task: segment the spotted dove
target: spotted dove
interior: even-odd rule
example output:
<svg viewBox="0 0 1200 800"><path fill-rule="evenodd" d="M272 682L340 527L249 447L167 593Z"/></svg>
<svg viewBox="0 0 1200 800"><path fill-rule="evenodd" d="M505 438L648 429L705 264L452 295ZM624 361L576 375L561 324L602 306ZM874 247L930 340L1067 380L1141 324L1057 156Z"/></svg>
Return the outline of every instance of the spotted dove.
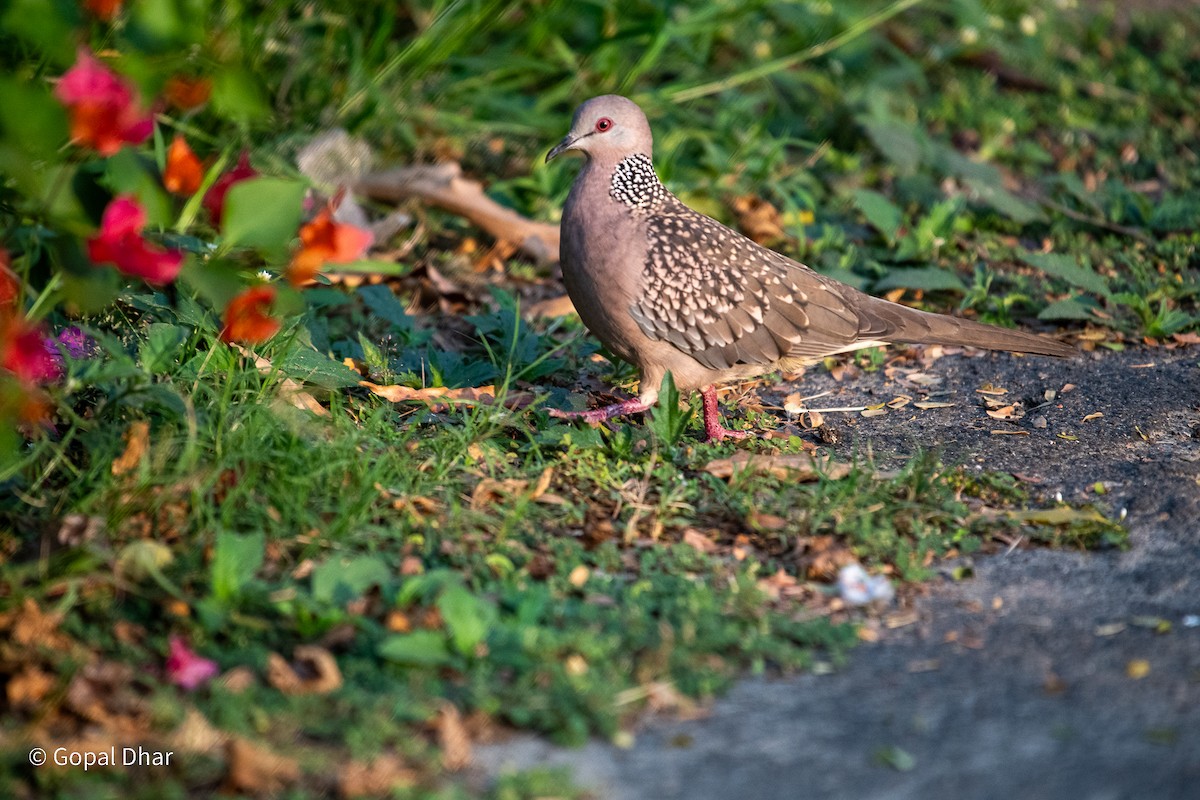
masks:
<svg viewBox="0 0 1200 800"><path fill-rule="evenodd" d="M869 296L760 245L679 201L658 179L651 160L652 134L643 110L625 97L610 95L591 98L576 110L569 134L547 154L546 161L573 149L586 157L565 204L561 227L561 265L567 291L584 324L613 353L640 370L640 395L635 399L587 412L551 411L553 416L596 422L653 407L664 375L669 371L680 392L701 391L706 435L710 442L747 435L724 428L718 415L715 385L777 370L791 371L834 354L891 343L953 344L1070 358L1077 351L1071 346L1033 334L925 312Z"/></svg>

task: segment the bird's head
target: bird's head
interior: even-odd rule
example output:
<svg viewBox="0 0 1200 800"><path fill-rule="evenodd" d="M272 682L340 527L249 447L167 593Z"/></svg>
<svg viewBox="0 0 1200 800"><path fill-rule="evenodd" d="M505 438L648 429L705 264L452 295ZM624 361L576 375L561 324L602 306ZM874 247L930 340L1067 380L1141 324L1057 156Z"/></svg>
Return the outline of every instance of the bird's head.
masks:
<svg viewBox="0 0 1200 800"><path fill-rule="evenodd" d="M638 154L651 155L652 145L652 134L644 113L632 100L616 95L604 95L587 100L575 111L570 133L545 156L547 162L568 150L579 150L589 159L618 161L629 155Z"/></svg>

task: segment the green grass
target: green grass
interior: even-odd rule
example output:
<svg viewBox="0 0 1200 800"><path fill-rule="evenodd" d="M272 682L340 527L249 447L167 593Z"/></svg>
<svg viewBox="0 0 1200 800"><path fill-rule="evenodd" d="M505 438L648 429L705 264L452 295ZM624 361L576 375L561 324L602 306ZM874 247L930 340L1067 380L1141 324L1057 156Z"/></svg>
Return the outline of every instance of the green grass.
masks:
<svg viewBox="0 0 1200 800"><path fill-rule="evenodd" d="M192 705L214 726L297 758L313 781L293 788L294 797L327 795L335 765L394 751L416 772L411 797L465 795L443 768L431 722L447 701L466 714L577 743L590 734L619 738L653 693L707 699L745 672L791 671L846 658L862 614L841 612L815 553L848 554L906 586L929 578L939 556L991 548L998 531L1065 548L1124 545L1124 532L1089 509L1033 510L1013 479L964 471L923 453L893 476L839 447L850 473L803 484L757 472L721 480L704 467L740 449L795 455L800 440L701 445L693 410L671 407L609 431L553 422L542 407L567 405L580 374L628 387L630 368L595 366L597 346L576 321L522 323L519 308L559 288L545 267L512 261L506 274L473 276L464 315L439 314L420 278L429 263L455 278L468 225L431 211L426 236L390 284L351 291L331 286L287 297L299 316L263 350L268 369L215 340L219 324L205 300L125 290L115 306L52 322L87 326L103 354L75 363L54 395L56 431L35 432L0 473L0 620L30 600L64 615L58 629L76 646L0 648L6 678L31 664L53 680L42 702L0 716L0 795L181 796L216 793L224 771L220 754L190 760L142 789L121 774L35 771L25 763L24 735L44 729L66 737L84 724L69 696L88 659L137 670L121 692L104 693L106 714L134 713L149 740L166 738ZM1123 39L1112 36L1114 8L1070 14L1036 2L805 3L458 2L413 6L261 3L212 9L203 48L138 61L147 75L181 64L218 71L229 85L249 86L185 121L191 141L207 156L251 147L261 168L287 174L293 152L318 128L343 125L398 163L453 155L501 201L538 219L555 220L576 166L540 163L580 100L609 90L633 95L652 115L660 174L687 202L734 224L733 198L754 194L778 208L784 236L774 246L833 276L943 311L958 309L992 322L1102 327L1106 346L1200 330L1200 163L1195 146L1200 89L1200 15L1191 9L1135 21ZM263 681L268 657L316 641L335 653L345 684L330 695L286 696ZM240 694L215 684L186 695L159 675L169 635L180 634L224 669L248 666L259 678ZM350 358L377 384L495 388L516 404L392 405L360 388ZM17 178L0 186L2 237L58 259L46 209L23 206ZM61 74L14 32L3 35L3 67L27 82ZM568 778L534 773L501 781L492 797L572 796ZM147 453L128 471L112 470L134 421L150 423ZM202 266L276 269L279 262L226 250ZM325 418L292 407L285 378L330 409ZM65 297L79 301L98 283L89 271L66 278ZM95 33L97 46L120 46L137 28ZM801 598L776 598L780 574L796 579ZM30 257L24 278L36 284L48 263ZM977 66L991 52L1006 79ZM210 230L185 245L204 254Z"/></svg>

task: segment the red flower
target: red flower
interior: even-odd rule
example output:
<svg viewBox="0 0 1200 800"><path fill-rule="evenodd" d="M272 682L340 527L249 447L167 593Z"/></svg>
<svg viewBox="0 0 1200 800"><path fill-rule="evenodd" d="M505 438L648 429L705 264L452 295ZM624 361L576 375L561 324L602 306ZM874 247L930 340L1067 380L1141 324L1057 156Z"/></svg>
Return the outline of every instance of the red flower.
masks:
<svg viewBox="0 0 1200 800"><path fill-rule="evenodd" d="M294 285L301 285L311 280L325 263L349 263L361 258L373 242L373 233L348 224L333 222L331 207L326 207L319 212L315 218L300 229L301 247L294 257L288 271L288 279Z"/></svg>
<svg viewBox="0 0 1200 800"><path fill-rule="evenodd" d="M182 266L183 255L148 243L140 234L146 223L146 212L131 195L122 195L110 202L103 215L99 234L87 241L90 260L98 264L112 263L123 273L143 279L152 284L161 285L172 283Z"/></svg>
<svg viewBox="0 0 1200 800"><path fill-rule="evenodd" d="M169 653L165 667L166 677L173 683L188 691L192 691L218 674L219 670L216 662L202 657L192 651L181 637L173 636L169 641Z"/></svg>
<svg viewBox="0 0 1200 800"><path fill-rule="evenodd" d="M207 211L212 222L217 226L221 223L226 195L231 187L241 181L258 176L258 172L250 165L248 151L242 151L238 163L233 169L219 177L210 188L203 199L202 204Z"/></svg>
<svg viewBox="0 0 1200 800"><path fill-rule="evenodd" d="M276 296L276 289L266 284L247 289L230 301L226 309L224 326L220 334L221 341L255 344L267 341L281 329L281 323L268 314Z"/></svg>
<svg viewBox="0 0 1200 800"><path fill-rule="evenodd" d="M54 91L55 95L69 111L71 122L71 136L74 141L93 148L103 155L114 155L125 143L136 144L148 139L153 127L153 116L140 108L140 101L135 90L91 55L87 50L81 48L78 52L77 62L59 81Z"/></svg>
<svg viewBox="0 0 1200 800"><path fill-rule="evenodd" d="M180 110L187 111L204 105L209 99L212 89L212 81L206 78L194 78L183 76L172 76L166 83L163 92L168 104Z"/></svg>
<svg viewBox="0 0 1200 800"><path fill-rule="evenodd" d="M12 307L15 303L20 290L20 283L18 277L11 269L11 262L8 252L0 247L0 312Z"/></svg>
<svg viewBox="0 0 1200 800"><path fill-rule="evenodd" d="M123 0L83 0L83 4L86 9L99 19L106 21L111 21L120 11L123 5Z"/></svg>
<svg viewBox="0 0 1200 800"><path fill-rule="evenodd" d="M0 323L0 368L9 371L27 386L34 386L52 381L59 377L61 370L60 364L46 344L47 340L39 326L18 319L7 319Z"/></svg>
<svg viewBox="0 0 1200 800"><path fill-rule="evenodd" d="M166 189L172 193L184 196L190 196L198 190L203 180L203 166L182 135L176 134L166 154L166 166L163 177L163 182Z"/></svg>

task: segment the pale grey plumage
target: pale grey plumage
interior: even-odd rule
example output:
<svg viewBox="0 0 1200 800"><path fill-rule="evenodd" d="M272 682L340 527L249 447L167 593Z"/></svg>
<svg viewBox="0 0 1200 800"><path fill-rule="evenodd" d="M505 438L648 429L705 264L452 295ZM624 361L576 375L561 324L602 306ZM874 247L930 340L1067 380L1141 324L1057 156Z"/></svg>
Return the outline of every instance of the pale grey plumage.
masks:
<svg viewBox="0 0 1200 800"><path fill-rule="evenodd" d="M567 290L587 327L616 354L641 370L641 402L652 405L665 372L670 371L681 390L701 389L726 381L813 362L831 354L892 342L956 344L1057 356L1074 355L1073 347L1036 335L923 312L866 295L768 249L681 203L658 179L651 162L652 136L644 114L631 100L611 95L590 99L576 111L569 135L547 156L547 160L566 150L582 150L587 158L563 209L561 262Z"/></svg>

